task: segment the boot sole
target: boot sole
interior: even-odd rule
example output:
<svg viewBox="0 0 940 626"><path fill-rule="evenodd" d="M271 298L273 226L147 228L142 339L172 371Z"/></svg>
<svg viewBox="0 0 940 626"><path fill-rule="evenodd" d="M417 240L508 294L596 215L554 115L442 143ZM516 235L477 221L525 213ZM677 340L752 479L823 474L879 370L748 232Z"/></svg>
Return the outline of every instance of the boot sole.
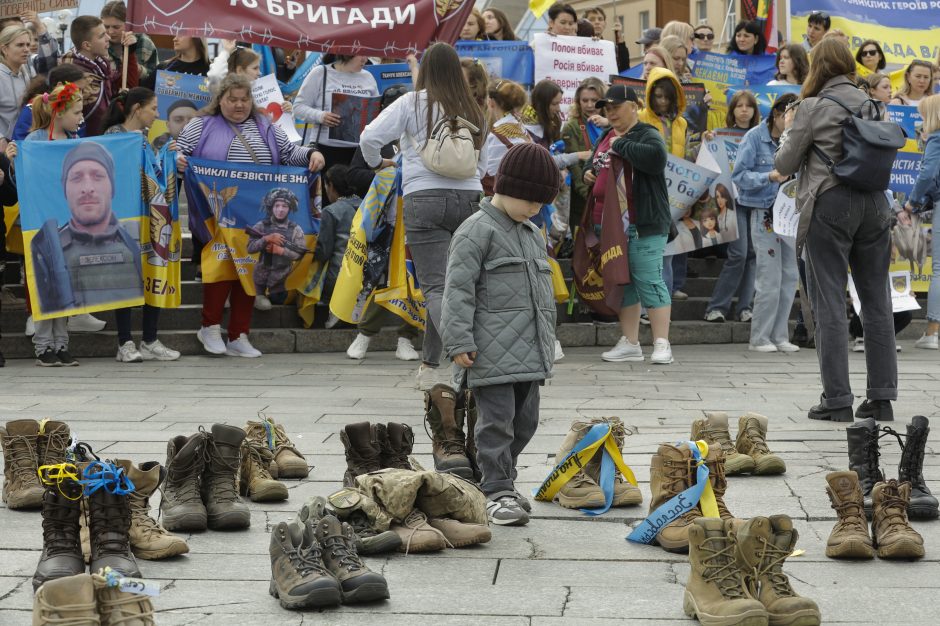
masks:
<svg viewBox="0 0 940 626"><path fill-rule="evenodd" d="M309 468L299 469L286 469L279 466L278 469L278 475L274 478L285 479L302 479L308 477L309 473Z"/></svg>
<svg viewBox="0 0 940 626"><path fill-rule="evenodd" d="M843 423L854 422L854 417L850 408L843 412L815 413L808 413L808 418L812 420L823 421L829 421Z"/></svg>
<svg viewBox="0 0 940 626"><path fill-rule="evenodd" d="M294 609L339 606L342 602L342 594L339 587L315 590L306 596L298 597L293 597L280 594L277 589L276 582L272 580L269 586L269 591L270 595L279 600L280 605L284 608L289 610Z"/></svg>
<svg viewBox="0 0 940 626"><path fill-rule="evenodd" d="M474 474L472 468L468 466L464 467L458 467L443 469L435 466L435 472L452 474L461 478L472 482L474 479Z"/></svg>
<svg viewBox="0 0 940 626"><path fill-rule="evenodd" d="M828 558L845 559L873 559L875 552L873 546L861 540L848 540L836 545L826 547L825 553Z"/></svg>
<svg viewBox="0 0 940 626"><path fill-rule="evenodd" d="M774 475L786 473L786 467L785 462L782 460L775 460L763 464L757 463L752 473L756 475Z"/></svg>
<svg viewBox="0 0 940 626"><path fill-rule="evenodd" d="M768 626L768 615L764 609L755 609L738 615L724 616L714 616L700 611L697 606L694 597L687 589L684 594L683 608L686 615L697 618L703 626Z"/></svg>
<svg viewBox="0 0 940 626"><path fill-rule="evenodd" d="M179 515L172 515L164 514L161 521L165 529L171 531L205 531L208 527L208 519L206 513L188 513Z"/></svg>
<svg viewBox="0 0 940 626"><path fill-rule="evenodd" d="M145 560L160 560L175 557L189 552L189 548L187 544L176 544L169 548L161 550L148 550L142 549L132 546L132 551L135 557Z"/></svg>
<svg viewBox="0 0 940 626"><path fill-rule="evenodd" d="M902 539L885 546L878 546L877 551L878 557L884 559L910 559L923 557L925 554L924 546L912 540L906 539Z"/></svg>
<svg viewBox="0 0 940 626"><path fill-rule="evenodd" d="M342 604L356 604L376 601L390 598L390 596L387 584L379 583L366 583L361 585L352 592L342 592Z"/></svg>
<svg viewBox="0 0 940 626"><path fill-rule="evenodd" d="M371 541L359 539L361 548L357 546L358 553L362 555L368 555L392 552L398 549L402 544L401 537L395 533L382 533L376 537Z"/></svg>
<svg viewBox="0 0 940 626"><path fill-rule="evenodd" d="M283 501L288 499L289 493L287 487L279 483L264 488L251 491L249 489L248 493L242 495L248 495L251 501L256 502L270 502Z"/></svg>
<svg viewBox="0 0 940 626"><path fill-rule="evenodd" d="M250 515L247 511L245 512L219 514L215 516L208 515L208 528L212 530L233 530L246 529L250 527Z"/></svg>
<svg viewBox="0 0 940 626"><path fill-rule="evenodd" d="M615 495L611 506L616 507L633 506L642 504L642 493L637 493L624 496L619 498Z"/></svg>
<svg viewBox="0 0 940 626"><path fill-rule="evenodd" d="M596 494L579 497L571 497L559 493L554 500L561 506L568 509L589 508L605 507L606 501L602 492L599 496Z"/></svg>
<svg viewBox="0 0 940 626"><path fill-rule="evenodd" d="M926 519L937 519L940 513L937 508L927 506L929 507L908 507L908 517L911 519L925 520Z"/></svg>
<svg viewBox="0 0 940 626"><path fill-rule="evenodd" d="M689 552L689 545L688 541L684 542L674 542L664 541L657 535L655 543L668 552L674 553L685 554Z"/></svg>
<svg viewBox="0 0 940 626"><path fill-rule="evenodd" d="M810 609L804 609L795 613L787 614L777 614L769 613L769 626L819 626L821 623L821 615L818 610Z"/></svg>

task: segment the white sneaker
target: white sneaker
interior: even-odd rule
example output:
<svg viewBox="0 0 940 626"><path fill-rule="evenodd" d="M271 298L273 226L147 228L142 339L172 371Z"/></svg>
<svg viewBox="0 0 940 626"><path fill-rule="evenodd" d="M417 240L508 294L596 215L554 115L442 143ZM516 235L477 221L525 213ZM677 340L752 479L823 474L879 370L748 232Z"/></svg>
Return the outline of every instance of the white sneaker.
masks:
<svg viewBox="0 0 940 626"><path fill-rule="evenodd" d="M633 345L625 336L621 336L617 343L612 349L605 352L601 355L602 360L609 362L640 362L644 360L644 356L639 343Z"/></svg>
<svg viewBox="0 0 940 626"><path fill-rule="evenodd" d="M202 327L197 333L197 338L203 346L206 351L211 354L218 355L226 354L227 351L225 343L222 339L220 325L216 324L208 327Z"/></svg>
<svg viewBox="0 0 940 626"><path fill-rule="evenodd" d="M776 347L779 352L786 353L793 353L797 352L801 349L794 344L788 341L785 341L776 345Z"/></svg>
<svg viewBox="0 0 940 626"><path fill-rule="evenodd" d="M430 367L423 363L419 367L415 375L416 383L416 388L423 391L430 390L434 385L438 383L438 373L437 368Z"/></svg>
<svg viewBox="0 0 940 626"><path fill-rule="evenodd" d="M753 318L753 314L751 310L747 309L739 313L739 322L751 322Z"/></svg>
<svg viewBox="0 0 940 626"><path fill-rule="evenodd" d="M127 341L119 347L116 357L116 361L127 363L138 363L143 361L142 355L137 349L133 341Z"/></svg>
<svg viewBox="0 0 940 626"><path fill-rule="evenodd" d="M726 321L725 315L721 311L714 309L707 312L704 319L708 322L722 323Z"/></svg>
<svg viewBox="0 0 940 626"><path fill-rule="evenodd" d="M174 361L180 358L181 354L180 352L169 348L164 345L158 339L151 343L141 342L139 351L144 361L154 360L161 361Z"/></svg>
<svg viewBox="0 0 940 626"><path fill-rule="evenodd" d="M254 304L254 308L260 311L266 311L271 310L272 306L273 306L270 300L267 296L258 294L255 298Z"/></svg>
<svg viewBox="0 0 940 626"><path fill-rule="evenodd" d="M346 353L349 358L357 360L363 359L367 353L371 338L360 333L356 337L347 349Z"/></svg>
<svg viewBox="0 0 940 626"><path fill-rule="evenodd" d="M565 356L562 346L559 340L556 339L554 345L554 362L557 362L563 359Z"/></svg>
<svg viewBox="0 0 940 626"><path fill-rule="evenodd" d="M938 334L930 335L925 334L915 342L915 348L921 349L938 350L940 347L940 342L938 342Z"/></svg>
<svg viewBox="0 0 940 626"><path fill-rule="evenodd" d="M67 326L68 332L72 333L83 332L98 332L105 328L106 322L86 313L72 316L68 318Z"/></svg>
<svg viewBox="0 0 940 626"><path fill-rule="evenodd" d="M334 314L330 312L326 321L323 326L328 329L331 329L337 325L341 320Z"/></svg>
<svg viewBox="0 0 940 626"><path fill-rule="evenodd" d="M640 319L640 323L643 325L649 326L650 322L649 317L647 313L641 313Z"/></svg>
<svg viewBox="0 0 940 626"><path fill-rule="evenodd" d="M262 356L261 352L252 346L246 334L242 332L236 340L227 342L225 354L229 356L237 356L249 358L256 358Z"/></svg>
<svg viewBox="0 0 940 626"><path fill-rule="evenodd" d="M24 333L27 337L31 337L35 335L35 326L34 321L32 315L29 315L26 320Z"/></svg>
<svg viewBox="0 0 940 626"><path fill-rule="evenodd" d="M852 352L863 353L865 352L864 338L855 338L852 347Z"/></svg>
<svg viewBox="0 0 940 626"><path fill-rule="evenodd" d="M421 357L416 351L411 340L400 336L397 341L396 355L395 355L398 360L407 361L413 361L417 360Z"/></svg>
<svg viewBox="0 0 940 626"><path fill-rule="evenodd" d="M654 349L651 358L651 363L656 364L671 364L673 361L673 357L670 343L667 339L659 338L654 341Z"/></svg>
<svg viewBox="0 0 940 626"><path fill-rule="evenodd" d="M752 344L749 344L748 350L753 352L768 353L773 353L778 351L778 347L771 343L767 343L765 344L756 345Z"/></svg>

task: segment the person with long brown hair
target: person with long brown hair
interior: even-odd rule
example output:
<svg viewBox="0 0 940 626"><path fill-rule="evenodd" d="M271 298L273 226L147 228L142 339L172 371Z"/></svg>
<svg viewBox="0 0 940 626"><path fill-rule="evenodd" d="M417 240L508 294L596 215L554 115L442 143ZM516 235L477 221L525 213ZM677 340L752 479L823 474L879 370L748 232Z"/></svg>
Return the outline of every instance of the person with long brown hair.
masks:
<svg viewBox="0 0 940 626"><path fill-rule="evenodd" d="M465 40L470 41L481 40L486 37L485 26L485 22L483 16L479 10L475 8L473 8L459 36L459 40Z"/></svg>
<svg viewBox="0 0 940 626"><path fill-rule="evenodd" d="M507 15L501 10L494 8L487 8L482 14L484 20L485 30L485 38L491 40L514 41L518 40L511 26Z"/></svg>
<svg viewBox="0 0 940 626"><path fill-rule="evenodd" d="M865 92L856 86L856 61L847 47L836 39L825 39L814 47L810 72L802 88L800 106L788 108L785 120L786 131L781 137L774 164L779 175L786 177L798 173L797 202L800 218L797 240L797 257L805 247L807 284L816 321L816 343L823 390L819 404L809 409L809 419L853 422L853 397L849 377L845 293L849 263L862 307L868 385L867 398L854 414L858 418L893 419L892 401L897 399L897 364L891 299L887 287L891 250L892 212L884 191L863 191L836 179L815 148L837 163L843 158L843 122L855 112L870 119L883 117L883 106L870 100Z"/></svg>
<svg viewBox="0 0 940 626"><path fill-rule="evenodd" d="M907 67L904 74L904 82L902 86L895 94L890 103L911 106L915 106L925 97L930 94L933 87L933 63L915 58Z"/></svg>
<svg viewBox="0 0 940 626"><path fill-rule="evenodd" d="M589 77L583 81L575 91L574 102L567 121L562 130L562 138L565 142L565 151L570 154L585 150L593 150L608 127L607 119L602 116L602 111L595 104L603 98L606 91L604 83L596 77ZM570 167L571 179L571 195L569 215L569 224L572 230L579 225L591 191L590 187L583 181L583 164L579 162Z"/></svg>
<svg viewBox="0 0 940 626"><path fill-rule="evenodd" d="M777 72L774 80L769 82L768 85L801 85L808 74L809 68L809 61L805 51L801 45L795 44L788 44L780 48L777 52L776 64Z"/></svg>
<svg viewBox="0 0 940 626"><path fill-rule="evenodd" d="M422 361L416 377L419 389L429 388L435 383L442 353L440 327L445 274L450 242L457 227L478 209L482 190L479 167L472 176L461 179L447 177L430 170L419 153L427 143L429 133L441 119L461 118L480 130L473 135L474 146L480 153L480 162L485 162L484 138L485 132L484 113L476 101L462 70L460 60L454 48L444 43L437 43L429 47L422 59L414 90L398 99L366 127L361 135L360 146L366 163L374 169L397 165L381 155L381 147L401 138L402 159L403 215L408 242L417 275L427 306L427 316Z"/></svg>

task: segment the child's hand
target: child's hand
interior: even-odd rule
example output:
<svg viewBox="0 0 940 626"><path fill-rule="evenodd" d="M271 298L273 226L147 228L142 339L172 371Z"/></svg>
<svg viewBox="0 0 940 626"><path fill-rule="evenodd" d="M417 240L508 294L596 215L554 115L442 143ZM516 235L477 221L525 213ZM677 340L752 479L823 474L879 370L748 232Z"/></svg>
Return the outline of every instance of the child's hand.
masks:
<svg viewBox="0 0 940 626"><path fill-rule="evenodd" d="M464 368L469 368L473 365L476 356L476 352L470 352L457 355L453 359L455 363Z"/></svg>

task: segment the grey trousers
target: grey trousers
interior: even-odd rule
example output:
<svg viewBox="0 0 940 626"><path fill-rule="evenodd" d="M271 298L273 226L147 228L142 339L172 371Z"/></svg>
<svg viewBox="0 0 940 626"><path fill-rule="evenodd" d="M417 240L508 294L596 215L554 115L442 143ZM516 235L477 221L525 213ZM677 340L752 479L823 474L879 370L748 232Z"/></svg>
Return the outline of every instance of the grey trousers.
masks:
<svg viewBox="0 0 940 626"><path fill-rule="evenodd" d="M805 246L808 289L816 318L816 347L823 389L822 406L829 409L851 407L854 399L850 385L848 359L848 326L846 299L847 271L850 266L861 303L867 371L867 398L874 400L897 400L897 360L891 298L888 281L891 246L890 230L893 218L884 193L863 192L841 185L827 191L817 199Z"/></svg>
<svg viewBox="0 0 940 626"><path fill-rule="evenodd" d="M535 434L539 421L539 387L542 381L532 381L477 387L473 388L478 415L475 431L477 450L477 463L482 473L481 489L487 496L500 492L514 489L514 481L517 477L516 462L522 451Z"/></svg>
<svg viewBox="0 0 940 626"><path fill-rule="evenodd" d="M450 243L456 229L479 208L480 192L442 189L413 192L403 198L403 220L405 225L406 239L414 264L418 282L426 303L427 313L425 335L423 343L423 362L434 367L439 366L442 350L442 341L440 335L443 296Z"/></svg>
<svg viewBox="0 0 940 626"><path fill-rule="evenodd" d="M41 355L46 349L51 348L56 352L64 348L68 349L69 341L69 336L67 328L68 317L61 317L34 322L35 330L32 340L36 356Z"/></svg>

